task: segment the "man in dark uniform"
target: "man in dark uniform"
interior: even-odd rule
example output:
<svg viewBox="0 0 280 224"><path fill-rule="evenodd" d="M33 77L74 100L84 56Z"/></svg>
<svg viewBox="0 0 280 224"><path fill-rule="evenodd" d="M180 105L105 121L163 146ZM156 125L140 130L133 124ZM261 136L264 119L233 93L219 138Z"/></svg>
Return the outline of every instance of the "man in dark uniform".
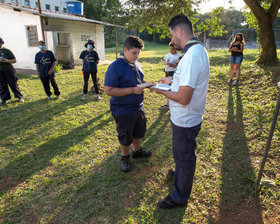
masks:
<svg viewBox="0 0 280 224"><path fill-rule="evenodd" d="M1 102L0 104L3 105L5 104L7 100L11 99L10 91L9 90L8 86L10 87L13 92L15 97L19 99L19 102L23 102L24 100L17 83L18 78L17 78L15 70L12 65L12 64L16 63L16 59L12 52L8 49L3 47L4 42L2 38L0 36L0 88Z"/></svg>

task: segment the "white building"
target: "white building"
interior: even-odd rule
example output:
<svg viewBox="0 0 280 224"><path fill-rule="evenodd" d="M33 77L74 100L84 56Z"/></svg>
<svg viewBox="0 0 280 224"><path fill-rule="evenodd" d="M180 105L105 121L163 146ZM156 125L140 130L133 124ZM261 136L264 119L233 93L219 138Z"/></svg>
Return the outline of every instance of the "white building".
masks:
<svg viewBox="0 0 280 224"><path fill-rule="evenodd" d="M83 7L83 3L79 1L75 0L71 1L72 0L41 0L41 8L42 10L46 10L64 13L68 13L67 8L67 3L65 2L77 2L81 4L82 4L82 9ZM17 5L22 6L33 8L38 8L38 0L0 0L0 2L10 3L13 4ZM82 13L83 15L83 10L82 11L81 15Z"/></svg>
<svg viewBox="0 0 280 224"><path fill-rule="evenodd" d="M105 59L104 26L104 25L115 26L115 25L85 18L85 17L47 11L43 11L40 17L38 10L17 5L4 3L0 2L0 37L2 37L5 42L4 46L12 51L17 59L17 63L13 65L17 69L36 70L36 67L34 63L34 56L39 50L37 45L38 41L43 39L43 35L44 33L46 44L48 49L53 51L57 59L57 63L62 65L66 68L72 68L76 65L82 64L79 58L81 51L85 49L84 45L88 39L94 40L95 44L95 48L101 60Z"/></svg>

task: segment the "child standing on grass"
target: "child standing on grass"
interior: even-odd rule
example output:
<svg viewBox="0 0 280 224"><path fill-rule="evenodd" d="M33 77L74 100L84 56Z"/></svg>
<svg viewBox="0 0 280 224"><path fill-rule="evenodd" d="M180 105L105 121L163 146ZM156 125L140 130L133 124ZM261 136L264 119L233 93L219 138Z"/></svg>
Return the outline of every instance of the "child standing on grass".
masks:
<svg viewBox="0 0 280 224"><path fill-rule="evenodd" d="M93 40L88 40L88 41L85 45L85 46L87 49L81 52L80 57L81 60L82 58L83 65L82 72L83 70L84 83L83 90L84 96L83 94L82 100L85 100L88 90L88 84L89 76L91 75L95 90L95 92L97 96L97 100L100 100L101 98L99 94L99 90L97 80L97 65L99 62L99 58L97 52L93 50L95 48Z"/></svg>
<svg viewBox="0 0 280 224"><path fill-rule="evenodd" d="M228 83L231 83L233 78L234 73L236 70L236 80L234 80L232 84L234 85L238 84L240 77L240 66L243 60L243 54L244 46L245 42L244 37L242 33L237 33L232 43L231 43L229 48L229 52L231 52L230 63L230 77L228 81Z"/></svg>
<svg viewBox="0 0 280 224"><path fill-rule="evenodd" d="M116 123L119 142L121 150L121 159L120 168L122 172L128 172L130 168L129 159L130 155L129 150L132 145L132 152L131 154L133 158L137 158L142 157L146 158L151 156L152 152L143 150L141 144L141 140L144 136L146 131L146 118L143 105L144 94L143 93L144 88L136 86L140 84L144 83L144 75L141 66L137 61L140 53L144 46L143 42L140 38L133 36L129 36L125 41L123 51L118 59L117 59L109 66L105 76L105 91L107 95L111 96L110 103L111 112Z"/></svg>
<svg viewBox="0 0 280 224"><path fill-rule="evenodd" d="M4 42L2 38L0 36L0 89L1 101L0 105L5 105L7 100L11 99L10 91L9 90L8 86L11 86L10 87L13 92L15 97L19 99L19 102L24 102L23 96L22 95L19 89L17 82L18 79L16 75L15 69L14 69L12 64L16 63L16 59L12 52L9 49L3 48Z"/></svg>
<svg viewBox="0 0 280 224"><path fill-rule="evenodd" d="M164 77L173 77L174 73L176 67L179 62L180 55L177 53L176 48L175 48L173 43L171 41L169 44L170 52L164 57L165 71L166 76ZM168 101L167 99L167 103L165 105L161 106L161 109L167 109L169 108Z"/></svg>
<svg viewBox="0 0 280 224"><path fill-rule="evenodd" d="M52 98L51 96L52 94L50 90L50 82L54 90L54 94L55 94L57 99L61 98L60 96L60 92L57 85L55 78L55 74L54 69L56 61L56 59L54 56L53 52L49 50L46 50L45 42L43 41L38 41L38 46L40 50L35 56L35 62L37 70L37 74L43 85L48 100L51 100Z"/></svg>

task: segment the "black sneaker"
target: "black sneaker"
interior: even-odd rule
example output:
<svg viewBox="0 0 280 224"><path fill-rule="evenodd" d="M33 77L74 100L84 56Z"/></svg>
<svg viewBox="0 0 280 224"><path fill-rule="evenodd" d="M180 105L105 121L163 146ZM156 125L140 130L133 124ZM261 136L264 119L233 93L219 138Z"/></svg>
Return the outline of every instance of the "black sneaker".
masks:
<svg viewBox="0 0 280 224"><path fill-rule="evenodd" d="M178 207L182 207L186 205L187 205L187 203L179 204L175 202L171 199L170 195L169 194L166 198L158 202L159 207L165 209L172 209Z"/></svg>
<svg viewBox="0 0 280 224"><path fill-rule="evenodd" d="M6 103L6 101L2 101L1 100L0 105L5 105Z"/></svg>
<svg viewBox="0 0 280 224"><path fill-rule="evenodd" d="M130 168L129 161L129 155L127 156L122 156L121 159L120 168L122 172L128 172Z"/></svg>
<svg viewBox="0 0 280 224"><path fill-rule="evenodd" d="M175 175L175 171L171 169L169 169L167 175L169 177L174 177Z"/></svg>
<svg viewBox="0 0 280 224"><path fill-rule="evenodd" d="M137 151L133 151L133 149L131 154L133 158L138 158L142 157L147 158L145 157L150 157L152 153L151 151L146 151L142 149L142 147Z"/></svg>

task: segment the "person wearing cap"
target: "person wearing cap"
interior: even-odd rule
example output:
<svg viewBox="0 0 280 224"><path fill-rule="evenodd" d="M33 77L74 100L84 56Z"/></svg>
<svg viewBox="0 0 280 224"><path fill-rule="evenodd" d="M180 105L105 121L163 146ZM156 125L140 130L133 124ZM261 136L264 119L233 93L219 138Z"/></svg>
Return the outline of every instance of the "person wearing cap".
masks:
<svg viewBox="0 0 280 224"><path fill-rule="evenodd" d="M82 51L80 55L80 59L82 59L83 65L82 71L83 71L84 82L83 91L83 95L82 100L85 100L88 90L88 83L90 74L94 85L95 92L97 96L97 100L100 100L101 98L99 94L99 90L97 80L97 65L99 62L99 58L97 52L93 50L95 48L93 40L88 40L86 44L85 43L86 50Z"/></svg>
<svg viewBox="0 0 280 224"><path fill-rule="evenodd" d="M5 104L7 100L11 99L10 91L9 90L8 86L10 87L13 92L15 97L19 99L19 103L24 101L23 96L20 91L17 82L18 78L17 78L15 70L12 64L16 63L16 59L13 53L8 49L3 47L4 42L2 38L0 36L0 88L1 102L0 104L3 105Z"/></svg>
<svg viewBox="0 0 280 224"><path fill-rule="evenodd" d="M41 81L43 85L48 100L52 100L52 93L50 90L50 82L54 90L54 94L55 94L57 99L61 98L60 96L60 92L57 85L55 78L55 74L54 69L56 63L56 59L52 51L46 49L45 43L44 41L40 41L39 40L38 45L40 51L35 55L35 61L37 72L38 77Z"/></svg>

